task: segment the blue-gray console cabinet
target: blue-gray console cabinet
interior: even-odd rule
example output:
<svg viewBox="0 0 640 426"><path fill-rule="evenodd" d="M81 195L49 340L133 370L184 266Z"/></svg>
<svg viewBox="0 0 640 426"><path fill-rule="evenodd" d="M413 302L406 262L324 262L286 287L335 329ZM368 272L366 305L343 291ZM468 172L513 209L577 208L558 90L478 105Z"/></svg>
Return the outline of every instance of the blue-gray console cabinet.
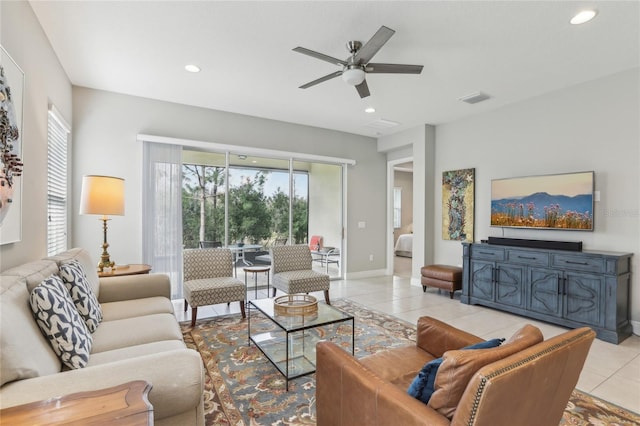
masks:
<svg viewBox="0 0 640 426"><path fill-rule="evenodd" d="M629 319L629 293L631 282L631 253L588 251L578 252L507 246L482 243L463 243L463 278L461 302L467 304L478 304L568 327L589 326L595 330L599 339L617 344L632 334L632 328Z"/></svg>

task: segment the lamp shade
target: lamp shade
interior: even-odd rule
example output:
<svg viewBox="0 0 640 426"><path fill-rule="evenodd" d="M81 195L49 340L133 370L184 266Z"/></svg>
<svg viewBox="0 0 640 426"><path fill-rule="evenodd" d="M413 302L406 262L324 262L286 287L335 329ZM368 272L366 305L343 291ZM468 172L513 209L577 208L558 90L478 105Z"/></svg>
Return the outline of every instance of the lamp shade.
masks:
<svg viewBox="0 0 640 426"><path fill-rule="evenodd" d="M84 175L82 183L82 188L79 214L118 215L124 215L124 179L115 177L92 175Z"/></svg>

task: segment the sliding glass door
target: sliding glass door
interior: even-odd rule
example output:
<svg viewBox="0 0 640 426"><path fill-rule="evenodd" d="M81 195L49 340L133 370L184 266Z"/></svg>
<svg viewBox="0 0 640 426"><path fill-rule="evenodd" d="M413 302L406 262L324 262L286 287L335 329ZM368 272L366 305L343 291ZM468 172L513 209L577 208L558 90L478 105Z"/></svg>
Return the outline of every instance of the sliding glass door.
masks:
<svg viewBox="0 0 640 426"><path fill-rule="evenodd" d="M184 150L183 155L183 164L182 168L183 178L182 190L183 244L185 248L210 247L217 247L225 244L225 214L226 192L225 176L226 163L225 154Z"/></svg>
<svg viewBox="0 0 640 426"><path fill-rule="evenodd" d="M183 156L183 243L185 248L220 246L257 246L256 252L266 251L274 245L291 244L311 244L311 235L320 236L321 243L312 247L314 269L328 273L332 278L341 277L343 239L342 234L342 165L247 155L235 152L217 153L192 150L185 150ZM253 260L252 250L243 250L249 254L248 261Z"/></svg>

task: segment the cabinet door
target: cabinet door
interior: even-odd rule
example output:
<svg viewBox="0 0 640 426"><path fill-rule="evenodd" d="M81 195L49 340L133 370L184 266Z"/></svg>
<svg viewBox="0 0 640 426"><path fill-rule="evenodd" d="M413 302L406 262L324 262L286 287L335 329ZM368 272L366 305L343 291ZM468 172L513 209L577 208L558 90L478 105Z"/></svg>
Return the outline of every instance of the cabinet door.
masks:
<svg viewBox="0 0 640 426"><path fill-rule="evenodd" d="M494 262L475 261L473 260L470 262L471 266L470 284L472 297L493 301L494 299L494 282L493 278Z"/></svg>
<svg viewBox="0 0 640 426"><path fill-rule="evenodd" d="M601 306L601 302L603 297L604 279L602 276L590 274L573 272L565 272L565 286L564 290L566 302L565 302L564 317L571 320L581 322L590 325L599 326L603 326L603 310Z"/></svg>
<svg viewBox="0 0 640 426"><path fill-rule="evenodd" d="M522 307L524 300L524 289L523 285L524 277L524 266L514 265L499 263L496 266L496 285L495 289L496 293L496 302L511 306Z"/></svg>
<svg viewBox="0 0 640 426"><path fill-rule="evenodd" d="M557 271L540 268L530 268L528 273L529 291L527 306L529 310L549 315L558 316L562 316L562 286L563 280L562 271Z"/></svg>

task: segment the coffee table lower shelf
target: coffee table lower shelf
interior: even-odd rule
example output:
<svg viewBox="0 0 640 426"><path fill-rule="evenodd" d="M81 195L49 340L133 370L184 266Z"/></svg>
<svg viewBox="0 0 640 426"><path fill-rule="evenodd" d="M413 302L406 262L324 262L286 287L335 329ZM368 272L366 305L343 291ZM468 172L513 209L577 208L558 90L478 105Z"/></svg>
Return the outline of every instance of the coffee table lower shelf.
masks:
<svg viewBox="0 0 640 426"><path fill-rule="evenodd" d="M250 336L250 340L280 372L288 381L306 375L311 374L315 372L315 343L320 340L313 339L309 336L304 337L291 335L287 338L284 331L266 333Z"/></svg>
<svg viewBox="0 0 640 426"><path fill-rule="evenodd" d="M354 317L343 312L329 305L321 304L318 315L312 320L307 320L301 316L298 318L275 315L272 308L274 299L249 300L250 305L259 311L278 327L276 330L252 334L251 323L251 317L255 315L255 309L249 309L248 320L248 345L254 344L285 378L287 392L290 380L315 373L316 369L316 343L322 340L314 331L315 329L340 323L351 322L351 351L354 355Z"/></svg>

